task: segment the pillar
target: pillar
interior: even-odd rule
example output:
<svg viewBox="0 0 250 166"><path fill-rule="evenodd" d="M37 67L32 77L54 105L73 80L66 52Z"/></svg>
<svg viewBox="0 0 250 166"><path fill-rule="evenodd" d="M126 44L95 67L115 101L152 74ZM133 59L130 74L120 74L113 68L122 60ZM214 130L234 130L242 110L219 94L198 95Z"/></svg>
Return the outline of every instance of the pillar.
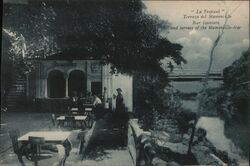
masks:
<svg viewBox="0 0 250 166"><path fill-rule="evenodd" d="M65 83L65 87L66 85L65 89L66 93L65 91L65 97L69 97L68 90L68 75L66 73L64 76L66 82Z"/></svg>
<svg viewBox="0 0 250 166"><path fill-rule="evenodd" d="M40 97L45 98L47 98L47 79L46 78L42 78L41 82L42 80L42 87L41 92L42 90L42 96Z"/></svg>
<svg viewBox="0 0 250 166"><path fill-rule="evenodd" d="M102 84L103 88L102 86L103 90L105 86L107 89L107 93L108 97L112 97L112 75L110 73L110 65L106 65L102 67Z"/></svg>
<svg viewBox="0 0 250 166"><path fill-rule="evenodd" d="M87 83L86 81L87 86L86 84L87 88L86 86L88 92L91 92L91 77L90 73L91 69L90 71L90 65L91 65L89 61L86 61L86 79Z"/></svg>
<svg viewBox="0 0 250 166"><path fill-rule="evenodd" d="M29 73L27 73L25 74L26 78L26 97L29 97Z"/></svg>

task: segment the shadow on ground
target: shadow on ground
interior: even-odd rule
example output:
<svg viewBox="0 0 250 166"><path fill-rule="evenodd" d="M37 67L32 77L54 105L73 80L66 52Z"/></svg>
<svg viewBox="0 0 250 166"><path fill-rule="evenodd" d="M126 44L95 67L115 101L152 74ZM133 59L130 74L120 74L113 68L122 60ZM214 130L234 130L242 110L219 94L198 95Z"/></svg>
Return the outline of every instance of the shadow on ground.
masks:
<svg viewBox="0 0 250 166"><path fill-rule="evenodd" d="M98 161L110 158L110 153L106 150L125 150L127 145L126 140L126 134L123 134L116 125L110 121L110 118L112 118L112 114L107 114L104 118L100 119L97 120L96 123L91 140L85 153L85 154L84 158Z"/></svg>

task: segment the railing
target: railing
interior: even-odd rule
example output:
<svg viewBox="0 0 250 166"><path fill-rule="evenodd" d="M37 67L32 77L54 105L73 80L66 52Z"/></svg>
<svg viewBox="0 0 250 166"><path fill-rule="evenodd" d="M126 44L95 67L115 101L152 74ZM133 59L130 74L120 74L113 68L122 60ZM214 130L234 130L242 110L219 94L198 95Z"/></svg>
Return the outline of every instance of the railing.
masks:
<svg viewBox="0 0 250 166"><path fill-rule="evenodd" d="M173 72L175 73L170 73L169 76L170 79L175 80L185 79L188 80L195 80L199 79L200 80L204 78L205 78L206 74L205 72ZM223 73L220 71L213 71L209 73L209 79L218 80L222 80L223 78Z"/></svg>
<svg viewBox="0 0 250 166"><path fill-rule="evenodd" d="M148 166L160 166L167 165L167 162L162 160L156 156L156 152L153 147L149 138L150 134L150 132L145 132L141 129L140 128L137 122L139 121L136 119L131 119L129 120L128 131L128 148L135 166L139 166L143 165Z"/></svg>
<svg viewBox="0 0 250 166"><path fill-rule="evenodd" d="M187 154L187 150L188 148L186 144L183 144L183 142L177 143L172 142L164 138L163 137L164 141L159 139L161 137L157 137L154 135L154 131L150 132L146 132L142 130L139 126L137 119L130 119L128 127L128 148L135 166L164 166L168 165L179 166L179 164L173 161L165 161L159 158L160 153L156 147L160 147L174 154L184 157L184 159ZM203 129L199 129L196 134L196 138L193 144L192 151L192 155L195 159L193 161L199 165L211 165L211 163L214 165L237 165L237 160L229 157L227 151L222 151L216 148L212 143L207 140L206 135L202 134L200 135L198 131L204 131L206 133ZM158 141L154 140L152 143L152 139L158 139ZM205 142L206 146L203 146Z"/></svg>

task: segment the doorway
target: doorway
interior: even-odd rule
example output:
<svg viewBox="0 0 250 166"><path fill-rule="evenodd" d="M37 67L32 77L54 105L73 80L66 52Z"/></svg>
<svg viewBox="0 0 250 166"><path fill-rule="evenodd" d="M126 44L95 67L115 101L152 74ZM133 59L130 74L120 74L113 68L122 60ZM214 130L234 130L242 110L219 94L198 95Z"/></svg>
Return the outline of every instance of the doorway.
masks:
<svg viewBox="0 0 250 166"><path fill-rule="evenodd" d="M86 93L86 77L83 71L78 70L74 70L70 72L68 80L68 92L69 96L72 96L73 91L76 91L78 95L81 93Z"/></svg>
<svg viewBox="0 0 250 166"><path fill-rule="evenodd" d="M47 82L48 92L48 96L51 98L61 98L65 97L65 93L66 85L64 76L62 72L58 70L54 70L50 72L48 78Z"/></svg>

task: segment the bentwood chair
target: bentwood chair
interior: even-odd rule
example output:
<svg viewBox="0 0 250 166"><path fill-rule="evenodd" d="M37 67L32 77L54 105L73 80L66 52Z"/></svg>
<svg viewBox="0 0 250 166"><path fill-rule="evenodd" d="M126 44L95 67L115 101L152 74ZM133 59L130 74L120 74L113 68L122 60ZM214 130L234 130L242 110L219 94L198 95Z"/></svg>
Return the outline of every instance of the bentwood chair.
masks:
<svg viewBox="0 0 250 166"><path fill-rule="evenodd" d="M13 130L9 131L9 135L11 139L12 143L13 150L14 152L18 157L18 159L22 166L26 166L25 165L22 159L23 156L26 156L27 159L29 159L28 157L28 153L24 148L20 147L20 146L18 142L18 138L20 134L19 130L15 129L17 130Z"/></svg>
<svg viewBox="0 0 250 166"><path fill-rule="evenodd" d="M42 152L41 148L44 143L45 145L45 139L42 137L29 137L30 151L29 157L30 155L30 160L34 162L35 166L38 166L38 161L45 159L49 159L50 158L54 156L50 153L46 152L47 153Z"/></svg>
<svg viewBox="0 0 250 166"><path fill-rule="evenodd" d="M65 116L65 120L67 127L68 127L72 128L76 126L76 122L74 117L72 116ZM65 125L64 124L64 126L65 126Z"/></svg>

